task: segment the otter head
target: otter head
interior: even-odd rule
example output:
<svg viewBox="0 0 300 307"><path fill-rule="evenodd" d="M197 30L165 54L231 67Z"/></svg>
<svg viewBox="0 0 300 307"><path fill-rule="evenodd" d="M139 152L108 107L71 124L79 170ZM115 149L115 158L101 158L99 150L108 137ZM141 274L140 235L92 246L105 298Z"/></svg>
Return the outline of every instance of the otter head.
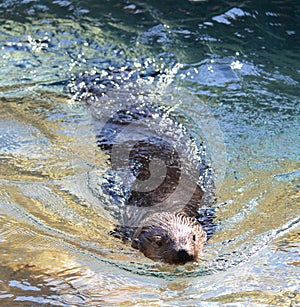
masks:
<svg viewBox="0 0 300 307"><path fill-rule="evenodd" d="M153 260L165 262L171 264L184 264L190 261L198 261L200 257L206 238L206 234L199 223L194 217L190 217L177 213L178 214L162 212L163 213L156 213L146 219L138 229L134 233L132 246L138 249L147 257Z"/></svg>

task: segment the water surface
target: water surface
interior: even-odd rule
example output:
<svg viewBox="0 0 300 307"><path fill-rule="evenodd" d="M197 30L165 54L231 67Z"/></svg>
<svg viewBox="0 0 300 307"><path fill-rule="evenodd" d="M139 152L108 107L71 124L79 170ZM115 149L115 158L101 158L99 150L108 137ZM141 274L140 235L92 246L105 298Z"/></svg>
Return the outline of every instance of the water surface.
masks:
<svg viewBox="0 0 300 307"><path fill-rule="evenodd" d="M245 1L238 3L190 1L155 2L97 1L3 1L0 5L1 18L0 39L1 92L0 137L0 225L1 254L0 261L0 302L4 305L37 306L44 304L59 306L111 306L116 305L244 306L261 305L296 306L300 304L299 238L300 204L299 162L300 150L299 92L300 52L299 20L300 8L297 1ZM99 71L115 65L132 68L149 67L166 72L167 80L158 86L148 85L147 94L151 101L169 107L195 138L204 139L213 160L218 182L215 201L217 230L206 246L202 263L176 267L153 262L108 233L114 228L111 201L107 195L95 193L93 182L107 172L106 155L97 150L92 122L84 102L74 103L64 87L72 77L83 71Z"/></svg>

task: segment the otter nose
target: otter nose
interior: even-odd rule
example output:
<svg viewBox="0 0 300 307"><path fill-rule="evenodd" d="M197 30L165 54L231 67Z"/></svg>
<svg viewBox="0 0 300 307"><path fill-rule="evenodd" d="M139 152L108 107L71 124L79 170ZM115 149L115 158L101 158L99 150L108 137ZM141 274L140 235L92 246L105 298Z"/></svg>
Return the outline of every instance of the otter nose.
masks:
<svg viewBox="0 0 300 307"><path fill-rule="evenodd" d="M189 261L192 261L194 259L193 255L189 254L186 250L182 249L178 251L177 256L176 262L179 263L184 264Z"/></svg>

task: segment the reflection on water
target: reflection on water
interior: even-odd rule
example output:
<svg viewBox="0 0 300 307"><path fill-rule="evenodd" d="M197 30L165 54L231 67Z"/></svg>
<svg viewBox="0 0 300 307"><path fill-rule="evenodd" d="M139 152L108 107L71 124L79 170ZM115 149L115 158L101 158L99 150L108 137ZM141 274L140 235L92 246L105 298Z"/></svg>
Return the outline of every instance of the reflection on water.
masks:
<svg viewBox="0 0 300 307"><path fill-rule="evenodd" d="M120 1L72 3L68 1L18 2L5 1L0 4L1 17L0 84L1 91L0 138L0 241L1 246L0 269L0 299L11 307L15 304L92 305L156 305L167 304L186 305L251 304L293 306L300 304L299 289L299 185L299 71L299 5L294 1L281 1L265 4L242 2L238 5L196 1L158 3L153 1L125 3ZM191 131L194 136L213 142L216 150L224 150L223 143L198 124L203 122L202 104L207 105L218 122L226 145L227 163L226 176L217 194L216 203L218 230L207 244L202 263L176 267L151 262L125 243L109 234L115 224L112 202L108 195L95 193L90 178L101 178L108 168L105 155L97 150L91 120L83 103L74 105L63 89L72 75L83 71L100 70L116 65L138 69L142 65L170 72L176 63L180 63L178 72L170 74L170 81L164 89L149 87L146 92L160 104L173 107L174 113Z"/></svg>

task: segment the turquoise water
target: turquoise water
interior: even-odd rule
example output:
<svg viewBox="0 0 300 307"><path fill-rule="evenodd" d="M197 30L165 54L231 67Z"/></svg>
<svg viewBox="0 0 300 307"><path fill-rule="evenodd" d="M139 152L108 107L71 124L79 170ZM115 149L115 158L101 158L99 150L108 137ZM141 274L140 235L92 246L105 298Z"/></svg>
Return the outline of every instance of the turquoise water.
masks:
<svg viewBox="0 0 300 307"><path fill-rule="evenodd" d="M209 1L167 1L163 2L89 1L4 1L0 3L1 21L0 31L1 101L0 130L0 245L0 306L38 306L42 305L67 306L258 306L296 306L300 304L299 236L300 204L299 180L300 132L299 110L300 35L300 7L297 1L259 1L232 3ZM207 244L201 263L175 267L153 262L108 233L114 228L111 201L107 195L95 193L99 178L107 172L106 156L97 149L92 122L84 102L75 102L64 87L72 77L84 71L100 71L111 66L158 69L166 73L161 83L143 84L137 90L152 102L168 107L196 138L204 139L215 170L217 187L215 204L217 231Z"/></svg>

